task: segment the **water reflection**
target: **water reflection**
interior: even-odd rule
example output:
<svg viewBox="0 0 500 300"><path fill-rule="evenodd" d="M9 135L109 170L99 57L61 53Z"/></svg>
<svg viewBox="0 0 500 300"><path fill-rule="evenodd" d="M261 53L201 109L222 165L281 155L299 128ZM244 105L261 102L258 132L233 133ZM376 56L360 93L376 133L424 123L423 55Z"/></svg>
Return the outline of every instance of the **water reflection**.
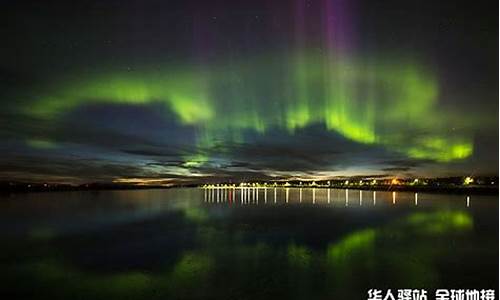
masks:
<svg viewBox="0 0 500 300"><path fill-rule="evenodd" d="M227 203L232 204L232 198L240 197L240 204L245 204L262 205L267 204L267 194L269 189L272 190L273 199L273 203L282 205L315 204L341 207L341 203L346 207L362 207L367 193L369 196L367 200L371 200L372 206L385 206L390 203L393 206L408 206L411 200L407 196L412 195L414 206L432 204L436 196L424 194L423 199L419 199L419 194L406 192L402 193L395 192L371 191L373 192L358 190L319 188L277 188L255 187L209 187L204 189L203 198L205 203ZM358 200L357 205L353 205L349 198L351 193L358 193ZM466 200L465 207L470 207L471 196L464 196ZM259 203L259 197L264 198L263 202ZM377 203L377 197L381 198ZM401 193L401 199L398 201ZM423 200L423 203L418 202Z"/></svg>
<svg viewBox="0 0 500 300"><path fill-rule="evenodd" d="M367 288L408 286L430 289L446 286L488 288L497 283L498 255L497 221L498 202L495 197L379 192L314 188L276 188L232 187L228 188L187 189L90 193L65 193L35 196L23 195L20 200L0 202L0 237L3 247L0 257L0 292L10 299L67 299L76 295L83 299L324 299L365 299ZM29 234L35 230L43 229L51 234ZM474 209L468 209L470 198L474 198Z"/></svg>

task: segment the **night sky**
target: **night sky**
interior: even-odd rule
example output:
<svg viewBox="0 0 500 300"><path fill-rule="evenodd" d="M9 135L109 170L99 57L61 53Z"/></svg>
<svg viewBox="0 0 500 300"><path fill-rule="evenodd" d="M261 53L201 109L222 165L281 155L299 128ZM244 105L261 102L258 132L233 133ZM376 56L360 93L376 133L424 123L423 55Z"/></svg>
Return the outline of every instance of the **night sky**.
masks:
<svg viewBox="0 0 500 300"><path fill-rule="evenodd" d="M80 183L94 181L165 183L213 180L244 180L274 178L328 178L332 176L413 176L498 175L498 1L350 1L346 0L234 1L186 1L3 1L0 16L2 40L0 51L0 180L23 180Z"/></svg>

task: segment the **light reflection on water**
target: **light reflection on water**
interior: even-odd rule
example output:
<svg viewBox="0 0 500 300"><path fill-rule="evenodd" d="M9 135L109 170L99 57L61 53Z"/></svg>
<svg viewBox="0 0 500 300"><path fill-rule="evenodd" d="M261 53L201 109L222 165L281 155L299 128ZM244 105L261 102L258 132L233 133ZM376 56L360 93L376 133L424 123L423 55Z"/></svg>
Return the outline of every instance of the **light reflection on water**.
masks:
<svg viewBox="0 0 500 300"><path fill-rule="evenodd" d="M250 187L235 187L225 188L212 187L203 189L204 193L203 196L204 202L211 203L225 203L229 205L260 205L267 204L267 197L268 191L272 191L273 199L272 204L313 204L337 206L353 206L352 195L357 194L359 201L357 206L362 207L364 203L363 198L367 201L364 205L377 205L377 194L380 198L379 205L386 205L390 201L394 206L395 204L408 205L411 194L415 206L419 206L419 198L418 193L402 192L393 192L341 189L319 188L282 188ZM471 197L467 195L440 195L426 194L427 202L424 197L422 205L428 205L435 206L440 203L433 202L438 198L442 198L438 201L453 201L454 207L460 207L460 203L465 207L470 207ZM265 200L259 203L259 196ZM404 201L399 204L398 201ZM478 196L481 198L486 196Z"/></svg>
<svg viewBox="0 0 500 300"><path fill-rule="evenodd" d="M78 294L81 299L283 299L366 299L366 290L370 288L492 288L497 284L498 256L498 198L493 196L420 194L313 188L221 188L21 194L0 198L0 240L4 248L0 253L0 294L24 298L66 299Z"/></svg>

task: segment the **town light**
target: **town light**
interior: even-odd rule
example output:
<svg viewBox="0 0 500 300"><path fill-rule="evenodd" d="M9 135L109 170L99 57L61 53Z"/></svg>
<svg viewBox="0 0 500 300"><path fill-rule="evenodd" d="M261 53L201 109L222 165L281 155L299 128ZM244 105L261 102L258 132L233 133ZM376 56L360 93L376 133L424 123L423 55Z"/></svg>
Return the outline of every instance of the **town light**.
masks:
<svg viewBox="0 0 500 300"><path fill-rule="evenodd" d="M465 178L464 181L464 185L468 185L474 182L474 179L471 177L469 176Z"/></svg>

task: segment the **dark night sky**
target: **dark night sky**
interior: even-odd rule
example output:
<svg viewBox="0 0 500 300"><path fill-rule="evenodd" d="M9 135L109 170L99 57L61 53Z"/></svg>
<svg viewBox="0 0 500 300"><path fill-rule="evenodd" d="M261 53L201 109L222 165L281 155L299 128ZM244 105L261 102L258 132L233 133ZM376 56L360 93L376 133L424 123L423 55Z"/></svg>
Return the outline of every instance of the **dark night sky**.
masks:
<svg viewBox="0 0 500 300"><path fill-rule="evenodd" d="M430 176L498 174L498 3L494 1L370 1L328 0L252 1L185 1L4 1L0 12L2 43L0 61L1 92L0 129L0 179L76 182L96 181L167 182L228 178L236 180L275 177L320 178L357 175Z"/></svg>

